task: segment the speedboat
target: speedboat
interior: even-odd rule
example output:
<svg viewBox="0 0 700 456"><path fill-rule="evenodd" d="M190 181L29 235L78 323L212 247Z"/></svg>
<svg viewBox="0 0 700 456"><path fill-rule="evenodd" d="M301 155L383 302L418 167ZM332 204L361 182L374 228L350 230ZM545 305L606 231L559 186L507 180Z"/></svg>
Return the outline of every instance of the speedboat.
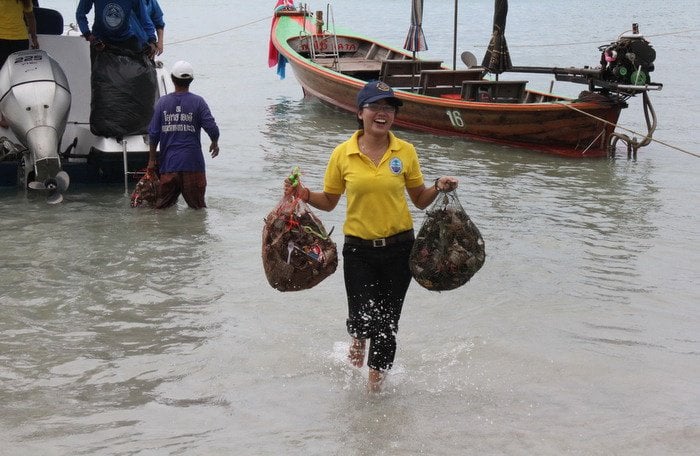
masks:
<svg viewBox="0 0 700 456"><path fill-rule="evenodd" d="M64 27L62 15L57 11L45 8L34 8L40 49L23 51L12 54L0 70L0 112L4 118L0 129L0 186L21 186L30 191L46 192L48 203L58 203L71 181L90 184L111 184L123 182L125 186L147 166L149 150L146 121L135 131L124 134L111 134L96 130L90 116L94 109L95 98L92 92L90 47L74 24ZM154 62L156 79L154 99L174 90L168 73L161 62Z"/></svg>

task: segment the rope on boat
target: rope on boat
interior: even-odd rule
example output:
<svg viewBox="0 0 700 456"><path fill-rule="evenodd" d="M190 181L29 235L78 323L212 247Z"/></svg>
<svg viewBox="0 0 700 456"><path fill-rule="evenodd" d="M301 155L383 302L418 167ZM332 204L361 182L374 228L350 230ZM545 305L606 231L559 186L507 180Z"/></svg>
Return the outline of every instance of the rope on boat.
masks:
<svg viewBox="0 0 700 456"><path fill-rule="evenodd" d="M600 44L600 40L596 41L578 42L561 43L539 44L520 44L522 45L515 44L511 45L509 42L508 46L510 48L527 48L550 47L573 46L579 45L583 45ZM672 35L676 35L688 33L694 33L700 31L700 29L690 29L688 30L679 30L675 31L656 34L645 34L644 37L647 38ZM486 48L486 45L477 45L473 47L480 48Z"/></svg>
<svg viewBox="0 0 700 456"><path fill-rule="evenodd" d="M242 28L264 21L269 21L273 16L267 16L262 18L243 24L233 27L215 32L186 39L167 43L166 44L170 46L206 38L229 32L238 29Z"/></svg>
<svg viewBox="0 0 700 456"><path fill-rule="evenodd" d="M242 28L264 21L269 21L273 16L268 16L243 24L233 27L208 34L196 36L194 37L182 40L165 43L168 45L174 45L206 38L229 32L238 29ZM544 47L567 46L578 45L599 44L599 41L590 41L588 42L556 43L552 44L528 45L509 45L509 47L517 48L520 47ZM692 33L700 31L700 29L692 29L688 30L681 30L650 35L645 35L645 37L653 37L671 35L675 35L685 33ZM488 46L482 46L480 45L475 47L479 48Z"/></svg>
<svg viewBox="0 0 700 456"><path fill-rule="evenodd" d="M553 102L559 104L603 123L625 131L632 134L637 135L642 137L642 141L630 138L626 135L613 132L614 141L611 145L612 148L619 138L628 144L628 153L631 148L635 148L634 153L636 157L636 149L648 145L652 141L670 148L700 159L700 154L688 151L660 140L654 139L651 135L653 131L645 135L630 129L626 128L602 118L581 110L575 107L560 101ZM655 114L653 114L653 109L648 101L648 95L644 91L645 101L645 117L647 122L647 126L651 128L647 110L647 103L654 119L654 124L653 128L655 128Z"/></svg>

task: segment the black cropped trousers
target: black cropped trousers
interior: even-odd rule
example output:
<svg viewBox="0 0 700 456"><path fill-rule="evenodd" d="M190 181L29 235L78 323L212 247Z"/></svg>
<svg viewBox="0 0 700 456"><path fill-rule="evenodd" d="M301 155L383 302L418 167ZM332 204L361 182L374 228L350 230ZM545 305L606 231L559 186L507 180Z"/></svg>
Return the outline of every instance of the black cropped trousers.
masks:
<svg viewBox="0 0 700 456"><path fill-rule="evenodd" d="M367 365L371 368L382 371L391 369L396 353L396 335L398 331L398 324L406 294L412 278L409 266L409 257L414 240L407 241L381 247L361 246L345 243L343 248L344 268L344 275L348 304L347 331L353 338L369 339L369 348L367 356Z"/></svg>

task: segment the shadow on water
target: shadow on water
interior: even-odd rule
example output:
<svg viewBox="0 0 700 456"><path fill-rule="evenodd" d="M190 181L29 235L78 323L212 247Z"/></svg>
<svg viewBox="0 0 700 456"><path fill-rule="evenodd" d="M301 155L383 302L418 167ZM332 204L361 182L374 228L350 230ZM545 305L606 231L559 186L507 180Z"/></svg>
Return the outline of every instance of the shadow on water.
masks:
<svg viewBox="0 0 700 456"><path fill-rule="evenodd" d="M130 409L157 399L156 387L177 375L176 359L204 343L211 326L201 321L207 305L220 297L220 292L212 283L207 249L200 246L212 241L206 211L192 211L182 207L161 211L129 208L129 199L118 191L76 188L67 197L68 203L47 208L43 201L34 201L19 194L15 200L6 197L0 210L3 232L13 240L4 245L1 262L3 311L0 330L0 350L3 361L0 372L3 382L0 401L13 404L13 422L29 439L33 433L52 429L60 435L86 432L76 419L70 426L68 418L96 414L112 409Z"/></svg>

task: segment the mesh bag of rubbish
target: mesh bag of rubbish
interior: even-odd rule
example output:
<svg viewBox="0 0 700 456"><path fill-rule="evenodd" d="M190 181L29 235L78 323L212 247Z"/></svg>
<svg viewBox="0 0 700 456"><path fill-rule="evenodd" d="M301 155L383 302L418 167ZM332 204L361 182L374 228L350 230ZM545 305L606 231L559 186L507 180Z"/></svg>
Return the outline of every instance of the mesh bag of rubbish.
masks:
<svg viewBox="0 0 700 456"><path fill-rule="evenodd" d="M149 168L147 169L145 174L138 182L130 197L131 207L154 207L157 199L158 193L159 179L155 171Z"/></svg>
<svg viewBox="0 0 700 456"><path fill-rule="evenodd" d="M466 213L459 201L455 192L441 192L427 212L427 216L415 240L410 256L409 265L413 276L420 285L429 290L436 291L450 290L464 285L485 263L485 245L479 230Z"/></svg>
<svg viewBox="0 0 700 456"><path fill-rule="evenodd" d="M267 279L271 286L280 291L294 291L312 288L334 272L337 267L338 261L336 244L332 240L319 219L313 214L308 205L295 195L285 195L265 219L262 237L262 261Z"/></svg>

